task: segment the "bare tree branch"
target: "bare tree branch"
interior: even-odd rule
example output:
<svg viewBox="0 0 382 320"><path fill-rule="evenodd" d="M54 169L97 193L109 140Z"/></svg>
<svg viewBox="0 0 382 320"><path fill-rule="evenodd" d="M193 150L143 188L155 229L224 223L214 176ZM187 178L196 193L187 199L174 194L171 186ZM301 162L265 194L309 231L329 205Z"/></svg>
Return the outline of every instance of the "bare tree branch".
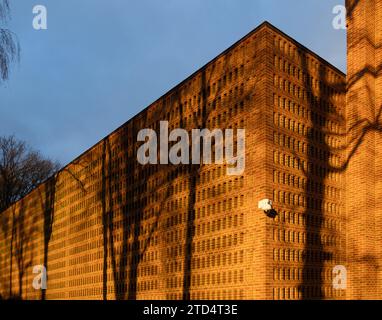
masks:
<svg viewBox="0 0 382 320"><path fill-rule="evenodd" d="M48 159L45 159L39 152L32 150L25 142L17 140L13 135L9 137L0 137L0 212L1 212L33 190L36 187L43 182L55 172L59 169L60 165Z"/></svg>
<svg viewBox="0 0 382 320"><path fill-rule="evenodd" d="M14 62L18 62L20 57L20 46L17 37L13 32L8 29L0 27L0 82L8 79L9 75L9 71L10 65ZM10 9L8 0L0 0L0 22L7 22L10 16Z"/></svg>
<svg viewBox="0 0 382 320"><path fill-rule="evenodd" d="M0 20L6 20L9 16L10 11L9 0L0 0Z"/></svg>

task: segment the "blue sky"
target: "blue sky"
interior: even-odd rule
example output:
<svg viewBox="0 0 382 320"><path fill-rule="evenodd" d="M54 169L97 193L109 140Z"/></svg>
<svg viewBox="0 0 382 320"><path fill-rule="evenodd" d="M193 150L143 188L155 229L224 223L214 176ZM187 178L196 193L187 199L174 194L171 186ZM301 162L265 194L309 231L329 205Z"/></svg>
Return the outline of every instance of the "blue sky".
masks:
<svg viewBox="0 0 382 320"><path fill-rule="evenodd" d="M10 80L0 86L0 136L13 134L27 142L47 156L66 164L97 142L257 26L265 19L342 70L346 71L346 31L332 28L333 6L345 4L343 0L113 0L11 0L12 19L7 26L18 35L22 50L20 63L13 67ZM48 11L48 30L35 31L32 26L32 8L38 4L45 5Z"/></svg>

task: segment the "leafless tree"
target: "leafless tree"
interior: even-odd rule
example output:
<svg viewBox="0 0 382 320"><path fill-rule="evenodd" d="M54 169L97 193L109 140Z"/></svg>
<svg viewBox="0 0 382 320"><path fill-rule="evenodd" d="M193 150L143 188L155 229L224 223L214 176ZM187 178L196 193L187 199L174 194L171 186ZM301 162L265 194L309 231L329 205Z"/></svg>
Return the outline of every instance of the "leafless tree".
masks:
<svg viewBox="0 0 382 320"><path fill-rule="evenodd" d="M9 73L10 64L18 60L20 56L20 47L16 36L13 32L6 28L2 28L0 24L0 83L3 81L8 79ZM0 23L6 23L10 16L10 11L9 0L0 0Z"/></svg>
<svg viewBox="0 0 382 320"><path fill-rule="evenodd" d="M23 141L19 141L14 136L0 137L0 213L7 208L13 203L23 197L58 170L60 166L58 163L45 158L38 152L33 150Z"/></svg>

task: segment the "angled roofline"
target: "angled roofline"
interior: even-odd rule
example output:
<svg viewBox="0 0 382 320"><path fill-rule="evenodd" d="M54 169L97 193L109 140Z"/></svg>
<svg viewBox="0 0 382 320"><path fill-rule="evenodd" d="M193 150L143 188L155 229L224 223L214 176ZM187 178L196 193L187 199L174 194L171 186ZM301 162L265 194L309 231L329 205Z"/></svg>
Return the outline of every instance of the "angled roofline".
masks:
<svg viewBox="0 0 382 320"><path fill-rule="evenodd" d="M279 29L269 22L265 20L259 25L240 39L226 49L208 62L187 77L148 105L118 127L89 148L62 168L63 169L79 159L85 154L111 135L115 133L122 128L128 123L136 118L146 111L152 106L157 103L165 97L169 95L183 85L202 71L206 69L220 58L225 55L241 43L252 36L257 32L261 30L263 27L267 27L280 34L285 37L296 45L307 51L323 63L332 68L342 75L346 77L346 74L326 60L305 46L300 43L296 40Z"/></svg>
<svg viewBox="0 0 382 320"><path fill-rule="evenodd" d="M274 31L280 34L284 37L286 38L309 53L322 62L322 63L335 70L343 76L346 77L346 73L345 73L322 57L307 47L296 40L292 37L287 34L267 21L265 21L260 25L266 25Z"/></svg>
<svg viewBox="0 0 382 320"><path fill-rule="evenodd" d="M280 34L295 44L308 52L314 56L323 63L332 68L342 75L346 77L346 74L326 60L305 46L300 43L296 40L279 29L266 20L259 25L240 39L226 49L208 62L187 77L148 105L118 127L89 148L62 168L63 169L79 159L85 154L111 135L115 133L122 128L128 123L136 118L146 111L152 106L157 103L165 97L169 95L195 76L202 71L206 69L220 58L225 55L241 43L252 36L264 27L267 27Z"/></svg>
<svg viewBox="0 0 382 320"><path fill-rule="evenodd" d="M265 27L269 28L284 37L316 58L329 67L346 77L346 74L317 54L296 40L279 29L269 22L265 20L251 31L237 41L219 54L187 77L176 85L170 89L157 99L150 103L149 105L138 112L133 116L94 144L68 163L37 186L22 198L12 204L2 212L8 211L7 210L29 195L48 181L62 172L71 165L75 164L75 162L79 160L86 154L96 147L100 143L121 129L127 124L137 118L155 104L178 89L188 81L197 75L197 74L206 69L220 58L228 53L243 42Z"/></svg>

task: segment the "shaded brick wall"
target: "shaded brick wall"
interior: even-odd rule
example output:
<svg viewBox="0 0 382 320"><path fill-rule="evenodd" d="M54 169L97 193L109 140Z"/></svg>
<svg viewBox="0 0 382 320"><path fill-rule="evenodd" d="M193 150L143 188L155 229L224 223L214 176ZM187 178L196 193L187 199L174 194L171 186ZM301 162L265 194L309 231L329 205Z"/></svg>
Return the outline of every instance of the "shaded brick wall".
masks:
<svg viewBox="0 0 382 320"><path fill-rule="evenodd" d="M344 75L314 54L291 39L270 31L269 37L268 72L270 76L267 93L267 116L267 196L274 200L275 207L279 213L275 220L267 219L267 241L268 299L327 299L344 298L344 290L334 290L332 285L333 267L345 263L343 180L343 174L337 170L343 157L338 150L344 129L344 103L345 79Z"/></svg>
<svg viewBox="0 0 382 320"><path fill-rule="evenodd" d="M381 69L382 65L381 48L381 38L382 32L381 25L382 1L378 0L359 1L347 1L348 17L348 69L347 82L348 88L346 106L347 133L347 157L346 178L347 245L349 278L348 299L367 299L382 298L381 291L381 268L382 204L382 190L381 143L380 123L382 110L381 89Z"/></svg>

